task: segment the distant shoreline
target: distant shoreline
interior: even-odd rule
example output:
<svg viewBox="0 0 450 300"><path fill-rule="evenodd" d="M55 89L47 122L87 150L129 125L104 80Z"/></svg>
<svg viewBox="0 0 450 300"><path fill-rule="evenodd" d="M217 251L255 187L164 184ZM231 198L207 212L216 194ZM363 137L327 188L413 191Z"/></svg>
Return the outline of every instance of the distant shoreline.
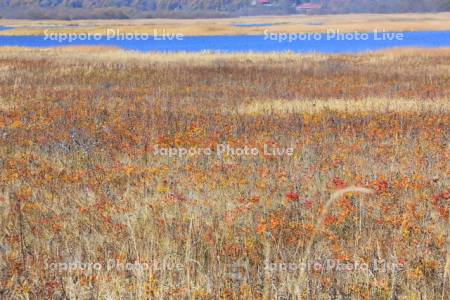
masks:
<svg viewBox="0 0 450 300"><path fill-rule="evenodd" d="M12 29L0 30L0 35L18 36L22 35L44 35L45 30L55 33L98 34L106 35L107 29L118 29L125 33L143 33L152 34L155 30L166 32L170 34L181 34L185 36L238 35L261 35L268 27L272 32L289 33L323 33L330 29L346 32L371 32L377 29L392 32L425 31L441 31L450 30L450 12L446 13L419 13L397 14L356 14L334 15L304 15L270 16L206 19L144 19L122 20L74 20L70 21L60 20L26 20L0 19L0 27L15 27Z"/></svg>

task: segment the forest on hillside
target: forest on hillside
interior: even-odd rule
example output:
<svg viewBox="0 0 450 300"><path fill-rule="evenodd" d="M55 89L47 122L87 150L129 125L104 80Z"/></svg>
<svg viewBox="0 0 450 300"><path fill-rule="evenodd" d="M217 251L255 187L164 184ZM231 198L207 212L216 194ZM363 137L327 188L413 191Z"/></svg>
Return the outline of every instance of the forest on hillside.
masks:
<svg viewBox="0 0 450 300"><path fill-rule="evenodd" d="M244 15L271 15L299 13L295 8L298 4L311 2L322 3L322 8L308 12L314 14L347 13L382 13L405 12L433 12L450 10L450 0L310 0L186 0L1 0L0 5L0 17L11 18L46 19L48 18L67 19L102 18L107 19L114 19L168 17L189 18L208 17L222 17Z"/></svg>

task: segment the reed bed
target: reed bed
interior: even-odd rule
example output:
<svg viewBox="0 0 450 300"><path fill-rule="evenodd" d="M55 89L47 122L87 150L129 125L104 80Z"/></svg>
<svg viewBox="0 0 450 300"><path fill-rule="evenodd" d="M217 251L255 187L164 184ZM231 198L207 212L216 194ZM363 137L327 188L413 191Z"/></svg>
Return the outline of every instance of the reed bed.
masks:
<svg viewBox="0 0 450 300"><path fill-rule="evenodd" d="M306 15L246 17L217 19L193 19L189 20L169 19L106 20L75 20L71 21L39 20L16 20L0 19L0 26L12 26L17 28L5 31L0 31L0 35L44 35L47 28L50 33L76 33L107 34L108 29L120 30L121 33L129 33L140 34L145 33L153 35L156 31L160 35L164 32L170 34L182 34L188 36L228 35L263 35L265 30L271 32L294 33L326 32L330 30L342 32L371 32L375 30L392 32L411 31L433 31L450 30L450 13L445 12L441 13L419 13L397 14L356 14L334 15ZM260 26L236 27L237 24L263 24Z"/></svg>

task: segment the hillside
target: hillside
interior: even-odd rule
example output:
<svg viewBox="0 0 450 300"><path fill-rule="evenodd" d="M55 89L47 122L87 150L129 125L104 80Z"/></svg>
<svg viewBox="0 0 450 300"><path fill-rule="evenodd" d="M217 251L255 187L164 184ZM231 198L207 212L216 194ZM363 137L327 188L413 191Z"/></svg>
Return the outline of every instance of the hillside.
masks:
<svg viewBox="0 0 450 300"><path fill-rule="evenodd" d="M64 19L97 18L111 19L118 18L141 18L164 17L195 18L200 17L221 17L241 15L274 14L285 14L300 13L295 8L298 4L310 2L306 0L2 0L0 4L0 17L11 18L26 18L35 19L58 18ZM316 1L311 1L321 4L321 8L300 12L313 14L330 13L372 12L377 13L400 12L423 12L446 11L450 10L450 0L419 0L415 1L407 0L330 0Z"/></svg>

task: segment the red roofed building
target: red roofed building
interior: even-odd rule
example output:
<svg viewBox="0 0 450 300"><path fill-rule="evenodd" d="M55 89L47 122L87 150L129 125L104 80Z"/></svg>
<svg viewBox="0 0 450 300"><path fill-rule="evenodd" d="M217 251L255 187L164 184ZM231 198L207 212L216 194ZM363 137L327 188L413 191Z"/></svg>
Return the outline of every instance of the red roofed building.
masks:
<svg viewBox="0 0 450 300"><path fill-rule="evenodd" d="M321 9L324 6L320 3L303 3L296 6L296 10L302 12L308 12Z"/></svg>

